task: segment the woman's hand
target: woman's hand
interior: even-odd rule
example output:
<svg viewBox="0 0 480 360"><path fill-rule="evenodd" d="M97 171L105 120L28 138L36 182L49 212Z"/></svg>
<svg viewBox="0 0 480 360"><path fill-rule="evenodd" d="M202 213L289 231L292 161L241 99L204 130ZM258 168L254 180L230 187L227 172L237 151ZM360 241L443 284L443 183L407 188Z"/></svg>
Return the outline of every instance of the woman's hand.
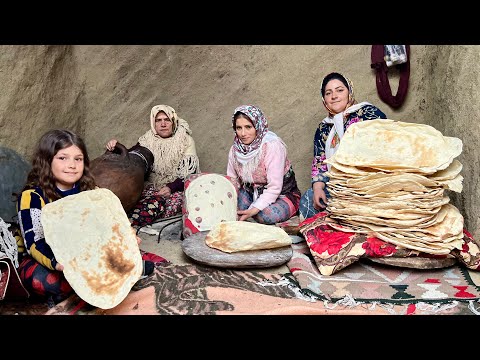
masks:
<svg viewBox="0 0 480 360"><path fill-rule="evenodd" d="M315 182L313 185L313 200L314 208L318 210L320 210L326 208L327 201L327 197L324 190L325 186L325 182ZM324 204L322 204L320 200L322 200Z"/></svg>
<svg viewBox="0 0 480 360"><path fill-rule="evenodd" d="M63 271L64 270L64 266L61 264L57 262L57 264L55 266L55 270L59 271Z"/></svg>
<svg viewBox="0 0 480 360"><path fill-rule="evenodd" d="M259 213L260 210L254 207L250 208L252 209L242 210L238 210L237 213L240 217L238 220L239 221L243 221Z"/></svg>
<svg viewBox="0 0 480 360"><path fill-rule="evenodd" d="M113 151L117 143L117 140L115 139L111 139L106 145L106 149L110 151Z"/></svg>
<svg viewBox="0 0 480 360"><path fill-rule="evenodd" d="M170 197L171 193L171 189L167 186L162 187L159 191L158 190L159 195L165 197L163 198L167 198Z"/></svg>

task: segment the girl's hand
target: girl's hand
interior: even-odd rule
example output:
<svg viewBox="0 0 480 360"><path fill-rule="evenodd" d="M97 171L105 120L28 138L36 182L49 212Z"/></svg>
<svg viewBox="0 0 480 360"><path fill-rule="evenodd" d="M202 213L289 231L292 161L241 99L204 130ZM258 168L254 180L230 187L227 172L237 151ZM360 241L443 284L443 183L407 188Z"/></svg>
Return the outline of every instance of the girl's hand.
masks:
<svg viewBox="0 0 480 360"><path fill-rule="evenodd" d="M64 266L61 264L57 262L56 267L55 265L55 270L59 271L63 271L64 270Z"/></svg>

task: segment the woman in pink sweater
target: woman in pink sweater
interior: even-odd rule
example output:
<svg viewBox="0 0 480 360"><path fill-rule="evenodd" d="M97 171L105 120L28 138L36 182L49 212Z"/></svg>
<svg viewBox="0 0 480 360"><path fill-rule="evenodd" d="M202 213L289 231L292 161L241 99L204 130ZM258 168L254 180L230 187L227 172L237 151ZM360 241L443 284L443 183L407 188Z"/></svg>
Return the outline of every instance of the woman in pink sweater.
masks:
<svg viewBox="0 0 480 360"><path fill-rule="evenodd" d="M261 110L257 107L252 105L242 105L235 109L232 119L233 129L235 133L234 142L229 152L228 160L227 175L236 178L241 185L238 200L238 221L244 221L251 217L259 223L266 224L273 224L285 221L297 214L301 195L299 191L292 166L287 156L286 144L276 134L269 130L267 121Z"/></svg>

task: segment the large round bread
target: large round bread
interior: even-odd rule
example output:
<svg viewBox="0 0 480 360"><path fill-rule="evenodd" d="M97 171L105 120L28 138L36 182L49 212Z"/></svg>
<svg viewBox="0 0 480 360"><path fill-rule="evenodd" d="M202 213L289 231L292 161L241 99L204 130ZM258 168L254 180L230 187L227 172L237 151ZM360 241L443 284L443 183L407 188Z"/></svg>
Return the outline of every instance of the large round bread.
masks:
<svg viewBox="0 0 480 360"><path fill-rule="evenodd" d="M82 192L78 194L69 196L46 205L42 210L41 220L44 230L45 239L53 251L58 262L64 266L64 273L65 277L78 296L91 305L104 309L108 309L116 306L125 298L133 286L140 278L142 271L142 260L135 233L130 223L119 199L113 192L105 188Z"/></svg>
<svg viewBox="0 0 480 360"><path fill-rule="evenodd" d="M228 253L252 250L271 249L292 245L292 241L290 237L282 228L271 225L267 225L246 221L226 221L214 225L207 235L205 239L206 244L211 247Z"/></svg>
<svg viewBox="0 0 480 360"><path fill-rule="evenodd" d="M417 172L432 173L445 168L462 152L462 142L459 138L443 136L441 132L429 125L403 122L387 119L378 119L355 123L347 129L335 154L335 161L345 165L359 167L363 166L389 170L410 169Z"/></svg>
<svg viewBox="0 0 480 360"><path fill-rule="evenodd" d="M237 218L237 191L231 181L224 176L219 174L212 173L210 174L203 174L192 180L186 189L184 195L185 199L184 202L186 219L192 223L194 227L200 231L204 231L211 230L213 226L221 222L228 221L235 221Z"/></svg>

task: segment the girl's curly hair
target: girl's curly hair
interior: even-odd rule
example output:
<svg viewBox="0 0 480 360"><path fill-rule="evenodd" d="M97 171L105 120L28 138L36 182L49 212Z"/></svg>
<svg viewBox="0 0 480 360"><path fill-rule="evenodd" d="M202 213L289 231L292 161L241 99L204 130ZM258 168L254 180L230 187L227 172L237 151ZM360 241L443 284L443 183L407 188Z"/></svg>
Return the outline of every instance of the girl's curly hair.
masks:
<svg viewBox="0 0 480 360"><path fill-rule="evenodd" d="M22 191L33 188L37 186L41 188L47 197L52 201L58 200L60 196L56 190L56 180L53 174L51 167L52 162L55 155L59 150L75 145L82 151L84 159L84 169L83 174L79 181L80 191L95 189L95 182L89 168L90 162L86 146L82 138L69 130L59 129L47 131L40 139L33 155L32 162L32 168L28 174L26 184Z"/></svg>

